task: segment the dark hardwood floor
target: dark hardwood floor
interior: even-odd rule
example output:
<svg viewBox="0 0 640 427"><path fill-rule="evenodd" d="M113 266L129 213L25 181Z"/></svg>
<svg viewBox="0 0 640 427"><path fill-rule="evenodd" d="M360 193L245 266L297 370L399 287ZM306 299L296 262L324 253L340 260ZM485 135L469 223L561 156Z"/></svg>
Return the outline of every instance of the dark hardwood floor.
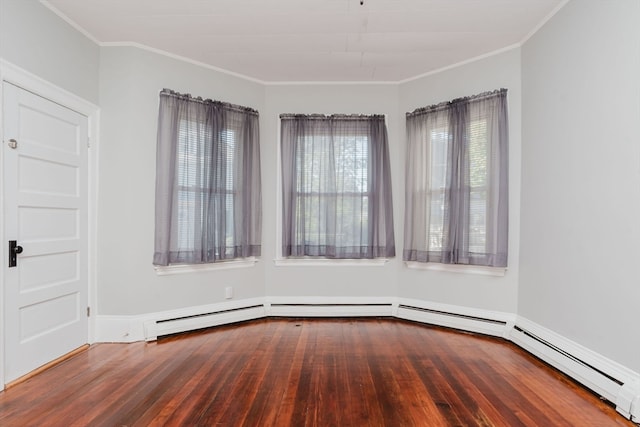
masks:
<svg viewBox="0 0 640 427"><path fill-rule="evenodd" d="M499 339L473 335L392 319L267 319L174 336L152 343L98 344L66 361L0 394L0 426L415 426L635 426L594 395L512 344Z"/></svg>

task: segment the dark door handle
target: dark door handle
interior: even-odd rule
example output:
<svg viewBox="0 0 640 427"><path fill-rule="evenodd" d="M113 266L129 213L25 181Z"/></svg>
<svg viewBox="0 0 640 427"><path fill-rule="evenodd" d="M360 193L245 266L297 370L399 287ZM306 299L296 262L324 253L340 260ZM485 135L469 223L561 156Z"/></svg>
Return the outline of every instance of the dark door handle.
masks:
<svg viewBox="0 0 640 427"><path fill-rule="evenodd" d="M21 246L17 245L17 241L15 240L10 240L9 243L9 263L8 267L16 267L17 265L17 255L23 252L23 248Z"/></svg>

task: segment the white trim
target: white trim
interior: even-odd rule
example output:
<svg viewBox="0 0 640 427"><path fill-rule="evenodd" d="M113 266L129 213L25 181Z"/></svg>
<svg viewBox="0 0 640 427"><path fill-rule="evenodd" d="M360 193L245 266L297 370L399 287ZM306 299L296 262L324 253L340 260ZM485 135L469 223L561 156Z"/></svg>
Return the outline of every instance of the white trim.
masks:
<svg viewBox="0 0 640 427"><path fill-rule="evenodd" d="M210 271L230 269L245 268L253 267L258 261L258 259L254 257L249 257L245 258L242 258L215 263L199 264L180 264L165 266L154 266L154 270L158 276L191 273L205 272Z"/></svg>
<svg viewBox="0 0 640 427"><path fill-rule="evenodd" d="M454 305L445 304L414 299L399 298L398 303L397 318L430 324L499 337L507 338L516 318L515 314Z"/></svg>
<svg viewBox="0 0 640 427"><path fill-rule="evenodd" d="M634 417L640 420L640 374L614 361L559 334L521 316L517 316L515 327L508 338L517 345L548 363L608 400L616 404L618 412L627 417ZM532 335L549 344L548 346L531 336ZM524 332L518 331L520 327ZM624 386L617 383L622 382Z"/></svg>
<svg viewBox="0 0 640 427"><path fill-rule="evenodd" d="M154 315L137 315L133 316L127 315L97 315L95 322L95 342L102 343L130 343L144 340L144 332L143 325L147 318L152 318Z"/></svg>
<svg viewBox="0 0 640 427"><path fill-rule="evenodd" d="M62 88L3 59L0 59L0 64L2 80L13 84L72 110L91 118L92 115L97 114L99 107L92 103L67 90Z"/></svg>
<svg viewBox="0 0 640 427"><path fill-rule="evenodd" d="M458 273L504 277L508 268L498 267L492 267L468 265L447 264L435 263L432 262L426 263L411 261L405 261L406 266L411 269L439 271Z"/></svg>
<svg viewBox="0 0 640 427"><path fill-rule="evenodd" d="M560 4L553 9L548 15L544 17L542 21L535 26L533 30L528 33L522 40L514 44L477 56L446 66L396 82L399 84L403 84L434 75L475 62L483 60L506 52L511 50L520 48L538 31L561 9L571 0L563 0Z"/></svg>
<svg viewBox="0 0 640 427"><path fill-rule="evenodd" d="M559 4L534 27L519 43L522 46L550 20L565 6L569 3L570 0L564 0Z"/></svg>
<svg viewBox="0 0 640 427"><path fill-rule="evenodd" d="M404 84L427 77L431 76L463 66L495 56L502 54L511 50L520 48L522 46L519 42L505 47L477 56L427 72L405 79L398 81L398 84Z"/></svg>
<svg viewBox="0 0 640 427"><path fill-rule="evenodd" d="M615 404L616 404L616 410L625 417L639 424L640 424L640 380L636 379L623 384L618 393Z"/></svg>
<svg viewBox="0 0 640 427"><path fill-rule="evenodd" d="M284 317L330 317L377 316L392 317L506 338L515 320L515 315L507 313L444 304L434 303L411 299L399 299L392 297L343 297L301 296L297 297L275 296L273 297L237 300L134 316L98 316L97 342L129 342L145 340L145 326L151 321L159 321L246 308L263 306L262 310L257 311L252 318L259 318L267 316ZM244 314L238 318L224 318L226 324L248 319ZM412 310L406 307L413 307L425 310Z"/></svg>
<svg viewBox="0 0 640 427"><path fill-rule="evenodd" d="M218 72L249 81L260 84L266 84L265 81L218 67L199 61L192 59L163 50L151 47L142 43L126 41L116 42L101 42L85 29L54 6L48 0L40 0L41 3L69 25L100 47L132 47L161 55L173 59Z"/></svg>
<svg viewBox="0 0 640 427"><path fill-rule="evenodd" d="M247 299L221 302L172 310L136 315L97 315L96 328L97 342L111 342L128 343L153 338L153 333L159 332L160 328L152 328L151 322L164 321L162 320L187 318L191 316L198 316L209 313L223 313L227 311L260 306L260 310L252 312L252 316L247 317L246 313L228 314L218 317L213 321L208 321L197 327L207 327L264 317L264 298L259 298ZM180 331L186 331L192 329L187 320L181 326Z"/></svg>
<svg viewBox="0 0 640 427"><path fill-rule="evenodd" d="M98 231L99 171L100 124L100 111L97 106L95 112L89 115L89 126L88 169L89 188L88 189L88 235L89 265L88 274L89 286L88 303L92 314L89 319L89 344L95 342L96 322L95 315L99 310L97 286L98 282Z"/></svg>
<svg viewBox="0 0 640 427"><path fill-rule="evenodd" d="M128 41L112 42L101 42L85 29L46 0L39 0L42 4L64 21L90 40L101 47L133 47L187 63L249 81L267 86L331 85L401 85L419 79L437 74L497 55L513 49L520 48L571 0L564 0L547 15L520 41L514 44L446 66L400 80L364 81L360 80L354 81L269 81L256 78L199 61L140 43Z"/></svg>
<svg viewBox="0 0 640 427"><path fill-rule="evenodd" d="M283 203L282 172L282 163L281 156L282 152L281 143L281 122L280 113L276 117L277 122L276 131L276 149L277 153L276 158L276 209L275 222L276 220L275 229L276 233L275 240L275 249L276 259L282 259L282 225Z"/></svg>
<svg viewBox="0 0 640 427"><path fill-rule="evenodd" d="M335 81L265 81L262 83L266 86L303 86L307 85L312 86L327 86L334 85L338 86L349 85L361 86L365 85L384 86L398 86L403 81L361 81L363 80L345 81L337 80Z"/></svg>
<svg viewBox="0 0 640 427"><path fill-rule="evenodd" d="M394 316L397 305L394 297L324 297L320 296L298 297L268 297L265 301L265 307L267 316L298 317L362 317L383 316L387 317Z"/></svg>
<svg viewBox="0 0 640 427"><path fill-rule="evenodd" d="M196 307L194 311L188 312L184 315L175 317L171 316L167 319L152 319L148 320L143 323L144 333L144 339L151 342L161 336L210 327L256 319L265 317L264 304L261 299L253 305L247 301L243 301L241 305L234 303L226 303L214 304L207 306Z"/></svg>
<svg viewBox="0 0 640 427"><path fill-rule="evenodd" d="M1 318L0 327L0 391L4 390L5 382L5 376L4 372L5 364L5 334L4 294L5 296L4 288L5 272L7 256L5 252L5 242L6 242L4 218L4 206L5 201L4 192L4 173L0 173L0 211L3 213L0 216L0 259L5 261L0 262L3 271L0 274L0 297L2 301L0 304L0 320ZM0 143L4 144L4 125L3 121L4 115L4 91L3 93L4 69L2 61L0 63ZM0 165L4 165L4 149L0 149Z"/></svg>
<svg viewBox="0 0 640 427"><path fill-rule="evenodd" d="M274 259L275 266L293 267L310 266L319 267L317 266L326 267L360 267L383 266L390 261L388 258L360 259L338 259L316 258L305 257L303 258L280 258Z"/></svg>
<svg viewBox="0 0 640 427"><path fill-rule="evenodd" d="M85 29L54 6L50 2L46 0L40 0L40 3L80 33L93 42L98 45L101 43L90 33Z"/></svg>
<svg viewBox="0 0 640 427"><path fill-rule="evenodd" d="M155 320L164 320L192 316L196 314L205 313L228 310L243 308L258 305L264 305L264 298L259 297L257 298L253 298L222 302L196 306L187 307L148 314L145 318L152 318Z"/></svg>
<svg viewBox="0 0 640 427"><path fill-rule="evenodd" d="M262 85L267 85L265 81L239 73L218 67L163 50L151 47L147 45L136 42L123 41L125 42L103 42L99 43L99 46L104 47L132 47L153 53L190 64L238 78Z"/></svg>
<svg viewBox="0 0 640 427"><path fill-rule="evenodd" d="M91 144L88 150L88 177L89 181L88 196L88 244L88 303L94 313L97 311L97 240L97 195L99 131L100 111L98 106L1 58L0 59L0 87L2 82L8 82L74 111L88 118L88 131ZM0 391L4 386L4 356L4 332L3 328L0 332ZM95 315L88 318L88 331L87 342L92 344L95 340ZM0 277L0 295L4 295L4 272ZM0 221L0 235L4 243L4 224ZM0 88L0 112L2 111L3 94ZM0 194L0 206L4 207L4 194ZM0 318L4 317L4 308L0 306ZM0 252L4 260L4 244ZM0 135L3 135L3 129L0 122ZM0 192L3 187L0 178Z"/></svg>

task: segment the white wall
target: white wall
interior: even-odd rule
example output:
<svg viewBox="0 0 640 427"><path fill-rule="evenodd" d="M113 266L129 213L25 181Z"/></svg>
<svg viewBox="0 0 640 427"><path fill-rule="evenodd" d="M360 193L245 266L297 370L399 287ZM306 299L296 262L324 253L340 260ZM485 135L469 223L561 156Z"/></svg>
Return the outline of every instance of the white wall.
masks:
<svg viewBox="0 0 640 427"><path fill-rule="evenodd" d="M640 285L638 272L640 229L640 3L636 0L580 0L571 2L525 44L522 51L523 83L522 216L519 314L626 366L640 373Z"/></svg>
<svg viewBox="0 0 640 427"><path fill-rule="evenodd" d="M444 272L417 270L402 268L398 276L399 296L446 304L478 308L486 310L515 313L517 308L519 256L521 133L521 88L520 49L516 48L493 56L408 82L400 86L399 106L403 114L417 108L501 88L508 88L509 124L510 122L509 143L509 252L508 268L504 277L495 277L453 272ZM399 204L404 204L404 194L398 194L394 201ZM404 130L405 120L404 114L399 122L400 127ZM402 247L402 232L397 243Z"/></svg>
<svg viewBox="0 0 640 427"><path fill-rule="evenodd" d="M401 212L398 195L401 191L403 176L399 161L404 138L399 126L397 97L398 90L396 85L377 84L305 84L301 85L268 85L266 92L267 103L263 116L265 120L261 133L263 152L263 173L265 246L264 259L266 270L266 296L281 296L304 297L310 296L329 297L387 297L396 295L396 273L399 263L399 256L382 266L330 267L275 266L273 261L276 257L277 197L277 163L279 113L306 113L387 114L394 206L394 220L397 246L401 229ZM401 248L397 247L397 253L401 255Z"/></svg>
<svg viewBox="0 0 640 427"><path fill-rule="evenodd" d="M262 114L264 110L264 86L246 80L136 48L120 47L102 47L101 52L100 75L100 96L102 113L100 153L98 232L99 247L98 260L98 313L112 315L140 314L225 301L224 287L232 285L236 299L264 296L264 271L262 262L251 268L162 276L157 276L152 265L154 234L156 135L159 91L164 88L255 108Z"/></svg>
<svg viewBox="0 0 640 427"><path fill-rule="evenodd" d="M0 0L0 57L46 80L91 102L98 104L99 50L97 45L81 34L36 0Z"/></svg>

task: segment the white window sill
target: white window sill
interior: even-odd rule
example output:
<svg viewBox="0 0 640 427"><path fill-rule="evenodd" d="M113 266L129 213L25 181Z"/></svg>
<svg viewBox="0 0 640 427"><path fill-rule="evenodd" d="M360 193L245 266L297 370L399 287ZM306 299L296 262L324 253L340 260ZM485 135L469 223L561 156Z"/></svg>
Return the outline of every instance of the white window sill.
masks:
<svg viewBox="0 0 640 427"><path fill-rule="evenodd" d="M435 263L426 263L409 261L405 263L407 267L413 269L437 271L482 275L491 276L496 276L500 277L505 276L507 268L499 267L487 267L483 266L461 265L445 264Z"/></svg>
<svg viewBox="0 0 640 427"><path fill-rule="evenodd" d="M155 271L158 276L179 274L192 273L239 268L253 267L258 261L258 259L254 257L245 258L237 259L215 263L201 264L180 264L165 266L154 266Z"/></svg>
<svg viewBox="0 0 640 427"><path fill-rule="evenodd" d="M363 259L335 259L313 258L279 258L274 260L275 266L294 266L292 267L309 266L335 267L372 266L383 266L390 260L387 258Z"/></svg>

